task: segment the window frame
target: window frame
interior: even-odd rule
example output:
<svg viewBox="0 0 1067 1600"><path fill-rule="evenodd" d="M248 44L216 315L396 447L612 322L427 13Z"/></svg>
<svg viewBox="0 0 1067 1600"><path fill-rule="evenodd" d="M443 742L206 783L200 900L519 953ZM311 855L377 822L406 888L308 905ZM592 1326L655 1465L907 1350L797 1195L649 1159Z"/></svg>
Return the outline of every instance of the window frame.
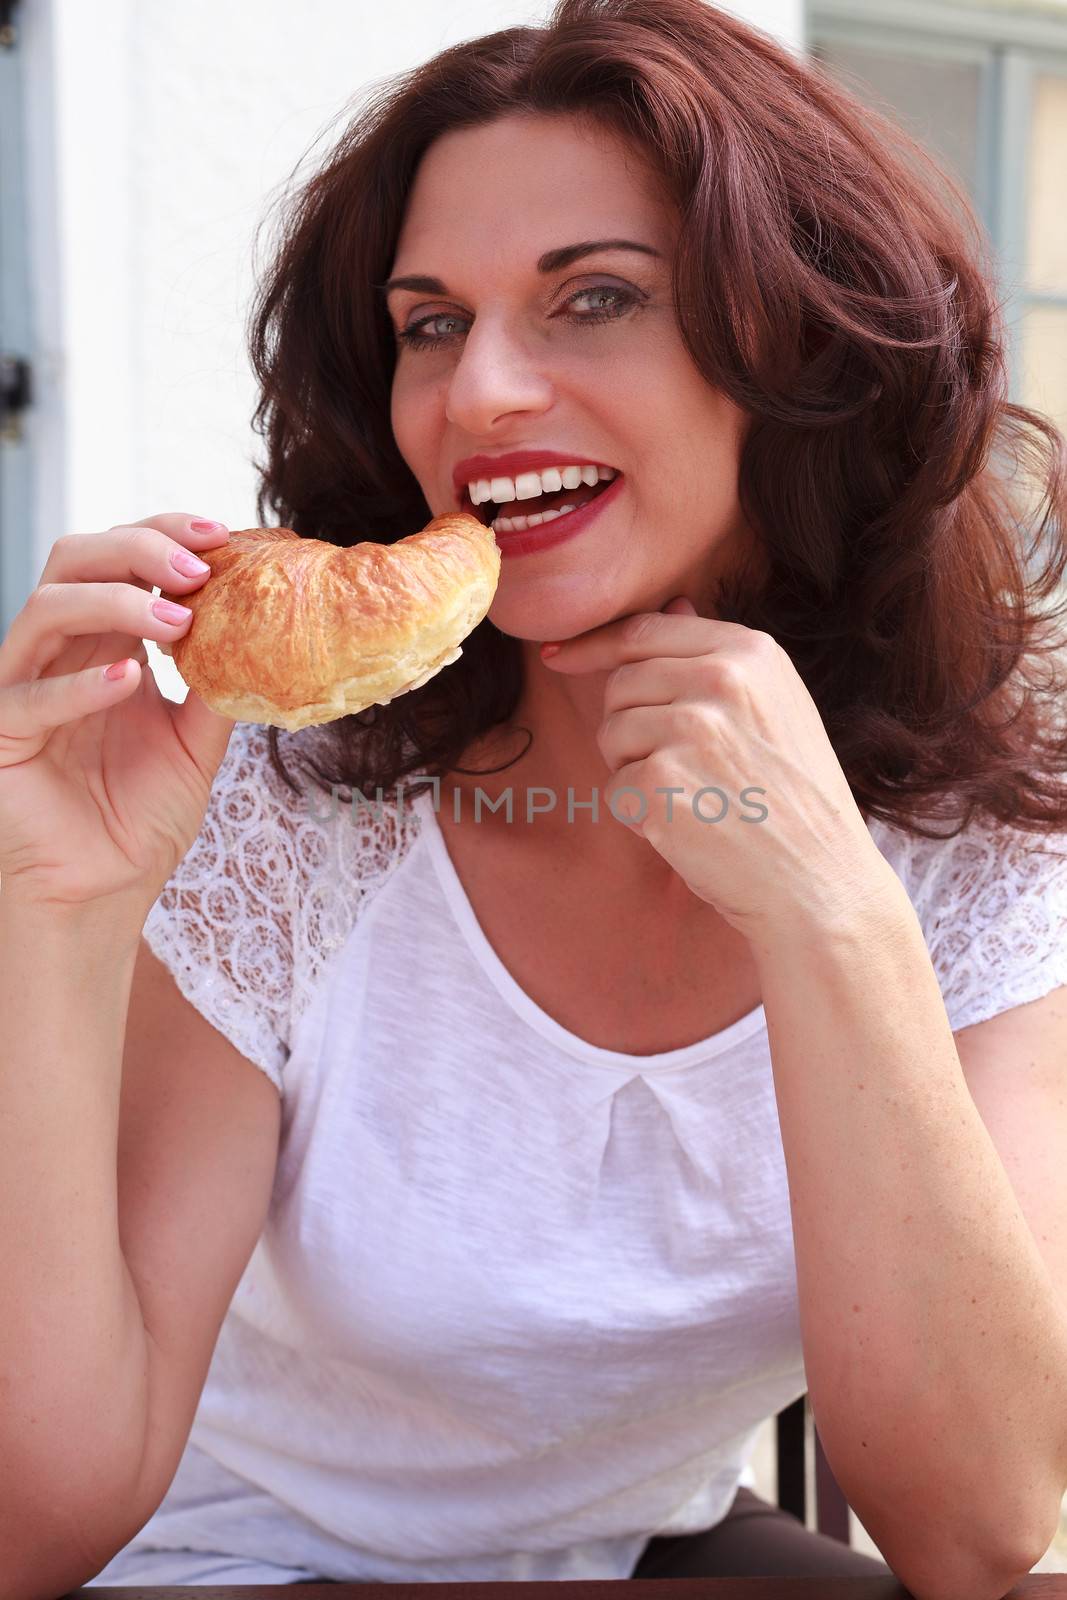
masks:
<svg viewBox="0 0 1067 1600"><path fill-rule="evenodd" d="M0 349L4 356L30 363L31 406L17 414L17 421L0 434L0 638L5 636L33 583L31 546L33 470L32 394L36 372L33 327L33 301L27 233L28 183L24 114L26 86L19 23L21 19L18 8L8 8L8 30L0 43Z"/></svg>

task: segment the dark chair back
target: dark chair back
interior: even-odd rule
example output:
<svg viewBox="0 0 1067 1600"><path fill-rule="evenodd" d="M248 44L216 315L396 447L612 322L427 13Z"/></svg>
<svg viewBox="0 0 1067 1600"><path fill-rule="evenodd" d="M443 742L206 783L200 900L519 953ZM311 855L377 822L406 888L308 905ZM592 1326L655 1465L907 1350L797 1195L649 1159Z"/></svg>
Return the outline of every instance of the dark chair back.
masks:
<svg viewBox="0 0 1067 1600"><path fill-rule="evenodd" d="M847 1544L851 1543L848 1503L834 1476L818 1435L806 1392L777 1415L777 1456L778 1504L807 1524L807 1465L809 1458L809 1432L814 1461L815 1530Z"/></svg>

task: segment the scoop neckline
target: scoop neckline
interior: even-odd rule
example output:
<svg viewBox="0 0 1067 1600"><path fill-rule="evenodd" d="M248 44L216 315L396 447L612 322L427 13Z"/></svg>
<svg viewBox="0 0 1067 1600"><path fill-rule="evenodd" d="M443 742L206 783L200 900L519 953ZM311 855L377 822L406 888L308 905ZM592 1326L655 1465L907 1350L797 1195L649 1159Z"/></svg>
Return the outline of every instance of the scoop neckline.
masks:
<svg viewBox="0 0 1067 1600"><path fill-rule="evenodd" d="M423 791L416 796L413 803L424 825L421 830L442 889L459 928L474 958L514 1013L561 1050L589 1064L627 1073L671 1070L719 1055L757 1032L766 1022L763 1002L736 1021L704 1039L673 1050L647 1055L631 1054L597 1046L568 1030L534 1002L508 971L484 933L449 854L430 791Z"/></svg>

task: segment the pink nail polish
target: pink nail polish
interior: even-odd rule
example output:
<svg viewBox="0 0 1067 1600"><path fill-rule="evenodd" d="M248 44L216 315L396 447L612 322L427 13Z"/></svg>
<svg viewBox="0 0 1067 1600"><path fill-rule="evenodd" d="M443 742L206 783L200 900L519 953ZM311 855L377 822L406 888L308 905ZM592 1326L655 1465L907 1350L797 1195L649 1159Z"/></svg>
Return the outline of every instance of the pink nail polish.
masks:
<svg viewBox="0 0 1067 1600"><path fill-rule="evenodd" d="M178 624L184 623L191 614L191 609L162 599L158 599L152 603L151 610L158 619L167 623Z"/></svg>
<svg viewBox="0 0 1067 1600"><path fill-rule="evenodd" d="M200 577L210 571L210 566L185 550L178 550L171 555L171 563L174 568L185 576L193 578Z"/></svg>

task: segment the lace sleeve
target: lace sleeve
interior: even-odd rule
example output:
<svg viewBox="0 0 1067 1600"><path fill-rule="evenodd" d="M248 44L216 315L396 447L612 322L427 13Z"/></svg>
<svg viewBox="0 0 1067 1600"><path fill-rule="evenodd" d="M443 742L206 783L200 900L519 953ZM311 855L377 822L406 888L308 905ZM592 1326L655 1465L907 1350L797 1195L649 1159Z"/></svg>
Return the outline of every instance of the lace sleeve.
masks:
<svg viewBox="0 0 1067 1600"><path fill-rule="evenodd" d="M270 765L264 728L237 722L215 779L202 828L149 912L143 931L147 944L171 972L180 990L199 1012L283 1091L283 1069L289 1053L289 1030L294 958L292 933L296 878L289 793Z"/></svg>
<svg viewBox="0 0 1067 1600"><path fill-rule="evenodd" d="M921 875L921 892L915 901L953 1032L1009 1009L1041 997L1067 982L1067 834L1035 834L985 821L948 841L922 841L922 849L930 852L930 862Z"/></svg>

